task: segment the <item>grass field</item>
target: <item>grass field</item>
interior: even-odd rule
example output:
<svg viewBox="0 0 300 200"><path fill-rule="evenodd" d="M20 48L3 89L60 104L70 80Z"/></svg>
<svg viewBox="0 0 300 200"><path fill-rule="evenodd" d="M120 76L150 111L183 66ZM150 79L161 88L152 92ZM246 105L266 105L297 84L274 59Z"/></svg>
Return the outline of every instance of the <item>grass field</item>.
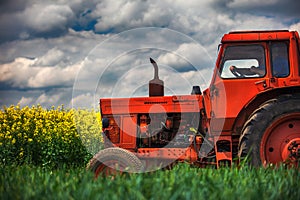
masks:
<svg viewBox="0 0 300 200"><path fill-rule="evenodd" d="M300 179L299 170L295 169L283 169L285 168L274 169L268 168L250 169L246 167L242 168L207 169L193 168L186 164L181 164L169 171L160 171L144 174L136 174L117 176L113 179L100 177L95 181L93 175L82 168L64 169L52 170L26 166L12 167L7 166L1 169L0 184L1 182L0 199L258 199L298 199L300 195Z"/></svg>
<svg viewBox="0 0 300 200"><path fill-rule="evenodd" d="M124 175L112 178L106 177L101 177L95 180L92 173L85 169L86 164L93 154L102 148L102 141L99 122L101 116L93 111L79 110L66 110L60 107L47 110L37 106L33 108L14 106L0 110L0 199L85 199L198 199L300 199L300 176L299 169L271 168L258 168L238 167L215 169L205 168L207 169L194 168L186 164L181 164L169 171L157 171L149 173Z"/></svg>

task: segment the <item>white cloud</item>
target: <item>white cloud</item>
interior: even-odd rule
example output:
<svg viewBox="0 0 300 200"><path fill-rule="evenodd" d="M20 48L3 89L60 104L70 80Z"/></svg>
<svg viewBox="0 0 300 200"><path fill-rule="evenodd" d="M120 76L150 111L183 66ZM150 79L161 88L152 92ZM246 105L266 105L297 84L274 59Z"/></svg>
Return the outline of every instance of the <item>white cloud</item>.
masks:
<svg viewBox="0 0 300 200"><path fill-rule="evenodd" d="M98 20L98 22L95 26L97 32L104 32L110 29L114 29L114 31L120 31L141 26L166 26L170 20L172 16L168 7L162 6L156 2L139 1L123 0L125 1L111 1L107 0L102 2L97 5L96 9L92 12L92 16Z"/></svg>
<svg viewBox="0 0 300 200"><path fill-rule="evenodd" d="M65 102L70 101L66 95L71 95L70 89L79 69L78 80L79 86L74 101L87 102L90 106L94 102L89 102L94 95L100 97L104 95L110 96L114 92L118 95L143 94L147 93L147 83L154 73L148 58L153 57L161 66L160 77L165 80L165 85L177 93L188 93L191 85L197 84L204 88L205 84L199 80L202 76L209 81L216 57L217 47L223 34L233 30L290 29L300 31L299 13L294 10L300 2L292 0L281 1L277 0L258 1L234 0L230 1L216 0L201 1L197 0L185 1L168 0L164 1L123 0L117 1L104 0L98 1L87 1L79 0L73 1L61 0L54 2L49 0L41 1L29 0L14 6L11 2L0 9L0 25L3 29L0 33L0 81L4 86L31 91L34 87L34 96L27 96L14 94L15 101L10 102L34 103L36 99L47 104ZM175 31L148 29L128 31L132 28L149 27L168 27ZM186 61L197 67L199 71L191 71ZM193 43L190 39L178 36L181 34L192 38L197 42ZM68 92L52 88L69 87ZM189 84L183 84L179 80L188 80ZM103 92L96 94L95 87ZM43 90L37 95L37 87ZM146 69L132 70L143 66ZM117 93L119 85L122 90ZM5 94L4 89L0 95ZM86 58L82 67L82 61Z"/></svg>
<svg viewBox="0 0 300 200"><path fill-rule="evenodd" d="M36 58L35 60L24 58L16 58L13 62L6 64L0 65L0 75L1 73L0 80L2 82L6 82L10 83L13 87L22 88L35 88L57 86L64 86L62 87L68 86L70 87L73 83L76 75L81 65L80 63L77 63L64 68L58 66L54 67L53 66L47 67L41 67L35 66Z"/></svg>
<svg viewBox="0 0 300 200"><path fill-rule="evenodd" d="M75 108L97 108L94 106L98 106L98 98L96 102L95 101L94 96L90 93L84 93L82 94L81 94L77 96L73 97L70 103L71 106Z"/></svg>
<svg viewBox="0 0 300 200"><path fill-rule="evenodd" d="M26 97L22 96L22 97L18 103L21 107L22 107L32 104L34 102L34 98L30 97Z"/></svg>
<svg viewBox="0 0 300 200"><path fill-rule="evenodd" d="M62 51L55 47L55 48L50 49L47 53L39 58L38 59L36 63L36 65L47 66L53 66L60 62L63 58L64 57L64 53Z"/></svg>
<svg viewBox="0 0 300 200"><path fill-rule="evenodd" d="M40 32L46 32L55 30L67 30L67 26L70 21L74 18L74 14L71 9L68 5L64 5L46 4L41 3L39 4L33 4L29 7L27 7L23 13L19 14L20 20L21 21L25 21L26 25L35 31Z"/></svg>
<svg viewBox="0 0 300 200"><path fill-rule="evenodd" d="M289 29L294 31L298 31L299 35L300 33L300 22L295 24L294 24L289 27Z"/></svg>
<svg viewBox="0 0 300 200"><path fill-rule="evenodd" d="M14 87L18 87L23 88L27 86L27 82L29 77L33 74L37 73L39 69L35 68L30 69L30 65L31 66L34 64L35 60L31 59L23 58L16 58L13 62L1 65L0 66L0 75L1 73L0 80L2 82L7 82L13 86Z"/></svg>
<svg viewBox="0 0 300 200"><path fill-rule="evenodd" d="M205 48L199 44L195 42L196 43L184 43L179 45L178 49L173 52L169 52L159 56L158 61L169 66L174 67L179 70L188 64L191 64L194 68L193 70L201 69L205 68L210 67L213 65L213 61L209 54Z"/></svg>
<svg viewBox="0 0 300 200"><path fill-rule="evenodd" d="M39 68L38 72L30 77L29 78L27 83L28 87L36 88L43 87L59 86L68 87L72 86L73 83L76 75L80 67L80 63L78 64L72 65L65 68L55 67L39 67Z"/></svg>
<svg viewBox="0 0 300 200"><path fill-rule="evenodd" d="M233 1L229 1L228 6L228 7L232 8L247 7L258 6L256 5L264 6L268 6L276 4L279 0L263 0L265 1L257 0L250 0L252 1L246 0L231 0Z"/></svg>
<svg viewBox="0 0 300 200"><path fill-rule="evenodd" d="M36 104L47 105L58 105L59 103L60 98L61 100L62 94L63 93L59 93L52 95L48 95L44 93L40 95L35 102Z"/></svg>
<svg viewBox="0 0 300 200"><path fill-rule="evenodd" d="M89 51L111 35L102 35L96 34L91 31L86 31L76 32L70 28L67 34L63 36L51 38L37 38L25 40L18 40L4 43L0 45L1 50L0 59L0 63L7 63L12 61L18 57L25 57L43 59L48 59L52 57L53 61L55 59L53 54L59 55L60 58L63 51L63 56L61 61L66 62L66 65L80 61L84 60L84 57L88 55Z"/></svg>

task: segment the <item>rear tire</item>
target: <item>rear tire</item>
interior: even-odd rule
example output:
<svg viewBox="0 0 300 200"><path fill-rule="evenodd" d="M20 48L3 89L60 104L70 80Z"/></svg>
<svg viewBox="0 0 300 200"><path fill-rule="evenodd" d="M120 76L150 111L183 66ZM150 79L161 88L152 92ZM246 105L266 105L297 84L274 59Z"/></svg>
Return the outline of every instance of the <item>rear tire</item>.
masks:
<svg viewBox="0 0 300 200"><path fill-rule="evenodd" d="M139 158L132 153L124 149L115 147L111 147L100 151L92 158L88 164L87 169L92 171L95 175L96 178L100 175L108 176L111 175L121 174L125 172L128 173L137 173L141 171L143 166L142 163Z"/></svg>
<svg viewBox="0 0 300 200"><path fill-rule="evenodd" d="M256 110L254 111L245 124L239 142L239 150L238 154L240 161L247 157L246 162L253 166L260 166L270 164L278 164L282 162L286 162L289 160L297 164L299 155L292 156L293 153L290 148L293 147L293 151L297 153L300 147L300 95L284 95L274 99L270 100L263 104Z"/></svg>

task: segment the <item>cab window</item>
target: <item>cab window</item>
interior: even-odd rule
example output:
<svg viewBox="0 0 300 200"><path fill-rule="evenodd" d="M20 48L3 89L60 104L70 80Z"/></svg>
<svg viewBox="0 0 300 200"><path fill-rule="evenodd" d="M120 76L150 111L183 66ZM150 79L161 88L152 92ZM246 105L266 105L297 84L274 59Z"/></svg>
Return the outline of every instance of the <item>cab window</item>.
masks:
<svg viewBox="0 0 300 200"><path fill-rule="evenodd" d="M274 42L272 43L271 44L271 57L272 75L275 77L281 78L282 77L287 77L289 74L289 62L288 57L289 59L288 52L288 44L284 42Z"/></svg>
<svg viewBox="0 0 300 200"><path fill-rule="evenodd" d="M225 52L221 63L220 74L222 78L249 78L262 77L266 74L265 59L265 55L263 46L259 45L238 45L234 46L228 46L225 50Z"/></svg>

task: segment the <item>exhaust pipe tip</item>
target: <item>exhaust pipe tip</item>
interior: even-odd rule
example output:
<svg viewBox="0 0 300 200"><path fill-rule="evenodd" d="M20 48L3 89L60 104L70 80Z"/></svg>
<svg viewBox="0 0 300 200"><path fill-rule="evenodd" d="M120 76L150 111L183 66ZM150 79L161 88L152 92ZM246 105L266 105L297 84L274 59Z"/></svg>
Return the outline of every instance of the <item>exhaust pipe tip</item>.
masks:
<svg viewBox="0 0 300 200"><path fill-rule="evenodd" d="M156 62L150 56L150 61L154 68L154 77L153 79L149 81L149 95L150 97L155 96L164 96L164 83L163 81L159 79L158 72L158 67Z"/></svg>
<svg viewBox="0 0 300 200"><path fill-rule="evenodd" d="M150 62L153 63L151 64L156 63L150 56Z"/></svg>

